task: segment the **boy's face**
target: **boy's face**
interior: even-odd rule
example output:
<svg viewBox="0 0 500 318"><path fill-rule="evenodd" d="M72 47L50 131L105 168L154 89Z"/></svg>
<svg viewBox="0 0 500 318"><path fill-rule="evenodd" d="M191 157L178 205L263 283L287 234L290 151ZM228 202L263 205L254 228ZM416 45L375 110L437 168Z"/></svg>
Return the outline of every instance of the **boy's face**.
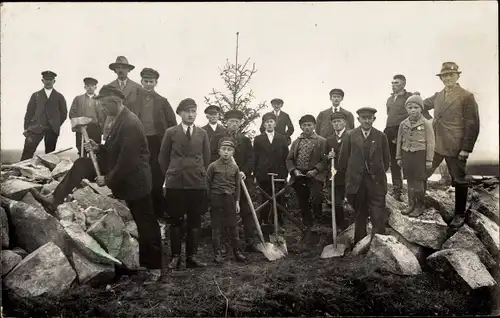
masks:
<svg viewBox="0 0 500 318"><path fill-rule="evenodd" d="M219 113L217 112L209 112L206 114L207 120L208 118L209 123L213 125L218 123L219 117Z"/></svg>
<svg viewBox="0 0 500 318"><path fill-rule="evenodd" d="M231 118L227 120L227 129L232 132L235 132L239 130L241 123L241 122L239 119L235 118Z"/></svg>
<svg viewBox="0 0 500 318"><path fill-rule="evenodd" d="M330 99L332 103L332 105L336 107L340 105L340 104L343 99L343 97L342 96L337 94L332 94L334 95L331 95Z"/></svg>
<svg viewBox="0 0 500 318"><path fill-rule="evenodd" d="M219 150L219 155L220 155L222 159L227 160L231 158L233 156L234 152L234 148L229 146L221 146Z"/></svg>
<svg viewBox="0 0 500 318"><path fill-rule="evenodd" d="M275 128L276 124L277 123L273 120L275 119L269 119L265 121L264 126L266 131L269 132L273 132Z"/></svg>
<svg viewBox="0 0 500 318"><path fill-rule="evenodd" d="M361 128L367 130L371 128L376 118L375 117L373 114L361 114L358 118Z"/></svg>
<svg viewBox="0 0 500 318"><path fill-rule="evenodd" d="M283 104L279 103L274 103L271 105L274 110L275 111L279 111L283 106Z"/></svg>
<svg viewBox="0 0 500 318"><path fill-rule="evenodd" d="M197 112L197 108L193 107L185 110L179 112L181 113L179 114L182 120L182 122L188 125L189 125L193 124L196 118Z"/></svg>
<svg viewBox="0 0 500 318"><path fill-rule="evenodd" d="M332 124L335 131L342 131L346 126L345 120L336 118L332 120Z"/></svg>
<svg viewBox="0 0 500 318"><path fill-rule="evenodd" d="M302 130L305 135L311 135L314 130L315 126L314 123L310 122L305 122L300 125L300 126Z"/></svg>
<svg viewBox="0 0 500 318"><path fill-rule="evenodd" d="M92 95L94 94L96 89L96 85L84 85L85 91L88 93L86 94Z"/></svg>
<svg viewBox="0 0 500 318"><path fill-rule="evenodd" d="M149 92L153 91L157 84L157 80L154 78L149 78L145 77L147 78L142 78L141 83L144 89Z"/></svg>
<svg viewBox="0 0 500 318"><path fill-rule="evenodd" d="M406 107L408 114L410 118L417 118L421 116L422 110L420 106L414 103L408 103Z"/></svg>

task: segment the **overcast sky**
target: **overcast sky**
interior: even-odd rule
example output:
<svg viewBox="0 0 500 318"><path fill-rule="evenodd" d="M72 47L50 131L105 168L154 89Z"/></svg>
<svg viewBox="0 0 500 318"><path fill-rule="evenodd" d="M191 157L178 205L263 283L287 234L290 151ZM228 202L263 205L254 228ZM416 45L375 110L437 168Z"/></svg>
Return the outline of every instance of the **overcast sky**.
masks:
<svg viewBox="0 0 500 318"><path fill-rule="evenodd" d="M390 82L394 74L401 73L407 77L407 90L418 90L426 97L442 89L442 84L435 75L444 61L455 61L463 71L459 83L474 94L479 104L481 132L472 157L498 158L498 9L496 1L473 1L469 2L374 2L334 3L108 3L4 3L1 10L1 138L2 149L23 148L23 119L30 94L42 88L40 71L50 69L58 74L55 88L65 96L69 108L74 96L84 93L82 78L92 76L99 80L99 87L112 81L116 76L107 66L122 54L137 68L130 73L131 80L139 81L140 69L151 66L161 72L157 92L168 98L174 109L181 100L188 97L194 98L201 107L196 124L205 125L203 98L214 88L224 88L217 69L225 64L226 57L234 61L236 32L240 32L240 61L250 57L259 69L250 85L256 95L256 103L279 97L285 101L284 110L289 113L298 130L298 118L307 113L315 115L330 105L328 93L334 87L342 88L346 94L343 105L354 113L359 107L370 106L379 110L374 127L382 130L385 125L385 103L391 91ZM74 146L74 138L67 120L62 129L58 147Z"/></svg>

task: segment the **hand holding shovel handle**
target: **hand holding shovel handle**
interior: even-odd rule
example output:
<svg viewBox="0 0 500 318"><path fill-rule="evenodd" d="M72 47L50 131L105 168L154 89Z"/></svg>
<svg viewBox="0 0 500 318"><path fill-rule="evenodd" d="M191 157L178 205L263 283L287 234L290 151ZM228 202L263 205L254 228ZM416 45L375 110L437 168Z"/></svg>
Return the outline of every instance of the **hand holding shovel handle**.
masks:
<svg viewBox="0 0 500 318"><path fill-rule="evenodd" d="M98 165L97 158L93 150L91 149L90 148L89 154L96 172L97 177L101 177L101 173ZM82 137L85 142L89 142L90 139L87 131L85 126L82 126L81 129L82 133Z"/></svg>

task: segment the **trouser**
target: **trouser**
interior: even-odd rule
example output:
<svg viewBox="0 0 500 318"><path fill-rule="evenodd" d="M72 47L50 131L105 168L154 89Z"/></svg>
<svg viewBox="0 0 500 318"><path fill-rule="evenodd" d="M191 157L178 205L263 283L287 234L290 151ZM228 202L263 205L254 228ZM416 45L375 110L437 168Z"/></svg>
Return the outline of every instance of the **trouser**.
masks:
<svg viewBox="0 0 500 318"><path fill-rule="evenodd" d="M199 229L201 225L201 216L204 212L206 208L206 189L178 189L166 188L166 198L168 219L171 226L170 230L171 248L172 256L179 256L181 252L181 239L183 236L182 230L185 216L187 217L187 227L186 256L191 256L197 253Z"/></svg>
<svg viewBox="0 0 500 318"><path fill-rule="evenodd" d="M316 179L304 177L297 177L294 182L292 187L293 187L296 193L299 207L301 212L303 224L307 227L311 227L314 222L314 216L318 217L321 214L322 208L321 204L323 199L322 190L322 183ZM309 201L313 202L312 203L312 213L309 205Z"/></svg>
<svg viewBox="0 0 500 318"><path fill-rule="evenodd" d="M245 244L249 245L254 243L255 235L254 227L255 229L255 224L252 213L249 205L254 203L248 201L245 194L243 189L240 194L240 215L242 219L243 223L244 235ZM247 179L244 180L245 184L247 184Z"/></svg>
<svg viewBox="0 0 500 318"><path fill-rule="evenodd" d="M139 241L139 249L140 265L150 269L161 269L162 265L162 247L160 230L158 222L156 220L152 206L150 194L141 198L130 200L125 200L136 223L138 231ZM73 166L54 191L54 203L58 204L62 203L65 197L71 193L73 189L79 185L83 179L87 179L92 180L96 178L96 173L94 167L90 158L79 158L74 162Z"/></svg>
<svg viewBox="0 0 500 318"><path fill-rule="evenodd" d="M341 184L334 186L334 201L336 222L338 229L342 230L346 228L348 224L345 223L347 223L344 210L345 190L345 185ZM329 182L327 186L328 192L331 196L331 182Z"/></svg>
<svg viewBox="0 0 500 318"><path fill-rule="evenodd" d="M272 201L269 207L260 211L259 220L260 224L274 224L273 208ZM272 196L272 188L271 177L269 177L269 180L259 181L259 186L267 193ZM282 182L275 182L275 194L277 193L282 189L283 189L285 184ZM283 214L281 210L277 209L278 219L278 223L283 226ZM284 206L284 197L283 195L276 198L277 204ZM268 199L262 196L262 199L264 202Z"/></svg>
<svg viewBox="0 0 500 318"><path fill-rule="evenodd" d="M212 194L210 197L210 209L212 233L212 242L215 253L219 252L221 247L221 237L223 234L227 234L234 252L239 249L239 241L236 216L236 197L232 194Z"/></svg>
<svg viewBox="0 0 500 318"><path fill-rule="evenodd" d="M148 145L150 153L150 159L149 159L152 176L152 189L151 194L154 210L156 215L159 220L164 217L165 205L165 198L163 194L163 187L165 176L161 171L158 158L161 144L162 141L159 135L153 136L147 136Z"/></svg>
<svg viewBox="0 0 500 318"><path fill-rule="evenodd" d="M40 133L28 132L27 131L27 135L25 139L23 150L21 157L21 161L32 158L36 151L36 150L42 139L44 139L45 147L45 153L53 152L56 148L58 138L58 134L56 134L53 130L48 129Z"/></svg>
<svg viewBox="0 0 500 318"><path fill-rule="evenodd" d="M348 195L348 199L353 207L355 212L355 224L354 245L366 236L366 227L369 216L373 226L372 233L372 237L376 234L384 234L388 216L386 209L386 193L384 185L380 184L373 179L373 176L368 173L363 173L362 179L357 193Z"/></svg>
<svg viewBox="0 0 500 318"><path fill-rule="evenodd" d="M401 194L403 186L401 167L397 164L396 155L397 145L396 141L398 133L399 126L390 126L385 128L384 133L386 134L389 144L389 150L391 159L390 164L391 177L393 186L393 190L394 194Z"/></svg>
<svg viewBox="0 0 500 318"><path fill-rule="evenodd" d="M102 132L99 126L95 124L90 124L86 126L86 129L90 139L94 141L99 144L101 143L102 137ZM82 144L82 133L77 131L75 134L76 143L76 147L78 151L79 156L82 156L81 150Z"/></svg>

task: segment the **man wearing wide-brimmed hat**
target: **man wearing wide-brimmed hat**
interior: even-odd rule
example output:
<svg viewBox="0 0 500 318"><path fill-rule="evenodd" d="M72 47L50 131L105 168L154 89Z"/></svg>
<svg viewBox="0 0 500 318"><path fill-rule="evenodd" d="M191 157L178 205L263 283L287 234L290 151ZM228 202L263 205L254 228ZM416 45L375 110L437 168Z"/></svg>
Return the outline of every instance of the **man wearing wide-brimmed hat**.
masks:
<svg viewBox="0 0 500 318"><path fill-rule="evenodd" d="M461 72L456 62L446 62L442 64L441 70L437 75L445 86L443 90L424 100L424 105L427 110L434 109L434 118L433 123L435 135L435 152L432 167L432 174L444 159L452 178L452 184L455 188L455 216L449 225L453 227L460 227L465 221L468 184L466 178L466 163L469 155L473 150L479 134L479 119L478 106L473 94L462 88L458 83Z"/></svg>

